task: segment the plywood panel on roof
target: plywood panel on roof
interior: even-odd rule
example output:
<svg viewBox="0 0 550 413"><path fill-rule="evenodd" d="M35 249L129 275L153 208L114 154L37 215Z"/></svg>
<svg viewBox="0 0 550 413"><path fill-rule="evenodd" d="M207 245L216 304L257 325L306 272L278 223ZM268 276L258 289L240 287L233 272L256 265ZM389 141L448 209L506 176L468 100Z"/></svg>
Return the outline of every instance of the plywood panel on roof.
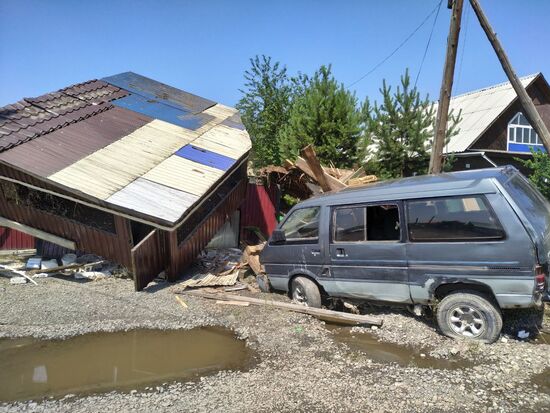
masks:
<svg viewBox="0 0 550 413"><path fill-rule="evenodd" d="M236 159L240 158L245 153L251 149L251 143L248 133L245 131L223 125L218 125L203 134L193 141L193 145L205 149Z"/></svg>
<svg viewBox="0 0 550 413"><path fill-rule="evenodd" d="M232 116L238 112L235 108L229 107L222 104L217 104L205 110L203 113L211 115L223 120Z"/></svg>
<svg viewBox="0 0 550 413"><path fill-rule="evenodd" d="M168 158L145 174L143 178L163 185L199 196L202 196L218 180L222 177L224 171L194 162L175 155Z"/></svg>
<svg viewBox="0 0 550 413"><path fill-rule="evenodd" d="M108 198L107 202L117 205L148 215L160 218L170 222L174 222L178 220L186 210L198 200L198 196L174 189L142 178L139 178L128 185Z"/></svg>
<svg viewBox="0 0 550 413"><path fill-rule="evenodd" d="M160 163L181 147L187 144L195 136L182 127L175 131L171 124L158 120L154 120L139 129L115 142L50 176L51 180L101 199L105 199Z"/></svg>

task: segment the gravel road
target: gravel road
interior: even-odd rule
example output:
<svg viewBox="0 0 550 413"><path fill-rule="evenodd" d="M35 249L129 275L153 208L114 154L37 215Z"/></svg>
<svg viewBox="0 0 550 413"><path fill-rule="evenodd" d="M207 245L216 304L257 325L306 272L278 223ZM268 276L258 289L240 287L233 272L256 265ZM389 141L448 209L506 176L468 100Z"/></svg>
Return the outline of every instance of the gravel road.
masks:
<svg viewBox="0 0 550 413"><path fill-rule="evenodd" d="M375 308L370 311L384 318L384 326L379 329L354 328L355 333L374 334L381 340L424 352L429 357L466 360L467 367L451 369L422 368L375 361L335 339L335 335L323 322L308 316L268 308L220 306L200 298L184 297L189 309L184 310L176 300L169 284L152 285L147 291L135 293L131 281L113 278L90 282L51 278L37 280L39 285L10 285L8 278L0 277L0 337L17 337L64 338L89 332L129 330L138 328L185 329L208 325L224 326L235 330L257 354L259 362L247 371L223 371L191 382L176 383L130 392L113 392L80 397L71 395L62 399L0 404L0 412L36 411L40 412L171 411L209 412L336 411L415 412L456 411L533 412L550 411L550 389L532 381L550 372L550 345L543 343L549 336L526 342L513 338L512 334L524 326L525 317L510 317L505 329L509 336L492 345L456 341L439 336L430 320L416 318L404 311Z"/></svg>

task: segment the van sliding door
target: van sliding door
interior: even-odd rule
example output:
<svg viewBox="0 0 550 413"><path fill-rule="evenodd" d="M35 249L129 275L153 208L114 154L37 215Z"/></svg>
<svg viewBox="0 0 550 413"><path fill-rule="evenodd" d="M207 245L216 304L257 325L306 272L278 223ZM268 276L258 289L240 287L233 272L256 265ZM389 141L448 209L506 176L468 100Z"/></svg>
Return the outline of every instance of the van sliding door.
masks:
<svg viewBox="0 0 550 413"><path fill-rule="evenodd" d="M402 202L387 202L333 207L331 212L330 249L331 280L323 281L323 285L329 294L354 298L404 303L411 303L407 275L407 262L401 227L402 217Z"/></svg>

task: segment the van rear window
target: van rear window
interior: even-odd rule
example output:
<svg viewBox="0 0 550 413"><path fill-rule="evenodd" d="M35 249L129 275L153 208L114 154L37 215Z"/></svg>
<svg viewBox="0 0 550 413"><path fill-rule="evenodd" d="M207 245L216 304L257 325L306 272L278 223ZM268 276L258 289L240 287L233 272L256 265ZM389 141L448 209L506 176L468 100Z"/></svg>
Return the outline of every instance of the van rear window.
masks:
<svg viewBox="0 0 550 413"><path fill-rule="evenodd" d="M542 234L546 233L550 227L550 203L545 199L541 193L534 189L528 181L520 175L516 174L509 180L505 184L507 190L526 216L529 221L536 231Z"/></svg>
<svg viewBox="0 0 550 413"><path fill-rule="evenodd" d="M448 197L409 201L407 205L409 238L411 241L422 242L486 241L503 239L505 234L500 224L483 196L468 196L464 197Z"/></svg>

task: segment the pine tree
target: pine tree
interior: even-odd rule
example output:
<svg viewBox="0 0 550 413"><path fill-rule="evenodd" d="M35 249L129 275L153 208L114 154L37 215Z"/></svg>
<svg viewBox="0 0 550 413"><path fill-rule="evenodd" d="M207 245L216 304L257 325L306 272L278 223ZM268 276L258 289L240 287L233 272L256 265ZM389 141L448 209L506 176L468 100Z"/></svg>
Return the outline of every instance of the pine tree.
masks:
<svg viewBox="0 0 550 413"><path fill-rule="evenodd" d="M241 115L243 123L252 139L252 161L255 167L261 167L269 165L281 165L280 144L280 136L283 126L287 123L292 93L292 86L287 74L287 69L278 62L272 62L272 58L262 55L250 59L251 67L245 73L245 90L239 90L243 95L237 105Z"/></svg>
<svg viewBox="0 0 550 413"><path fill-rule="evenodd" d="M357 108L357 100L354 94L345 89L343 84L338 84L331 72L331 67L322 66L311 78L304 76L294 80L294 98L291 108L288 122L282 133L281 151L285 158L294 159L298 156L300 149L309 144L313 144L321 163L327 164L331 163L338 167L352 167L357 161L357 146L361 131L361 117L360 112Z"/></svg>
<svg viewBox="0 0 550 413"><path fill-rule="evenodd" d="M427 94L422 100L416 87L411 87L409 74L407 69L405 73L401 78L401 85L397 87L394 94L384 79L380 92L382 96L382 102L371 104L367 97L362 108L364 131L362 142L360 146L366 160L366 169L384 179L401 177L427 173L430 155L429 151L433 140L436 111ZM458 133L457 126L460 120L460 113L456 117L452 112L449 117L449 124L447 132L447 139Z"/></svg>
<svg viewBox="0 0 550 413"><path fill-rule="evenodd" d="M533 158L526 160L520 160L526 167L530 169L532 173L529 175L529 179L533 185L537 187L542 194L550 201L550 155L547 154L541 151L536 151L532 149Z"/></svg>

